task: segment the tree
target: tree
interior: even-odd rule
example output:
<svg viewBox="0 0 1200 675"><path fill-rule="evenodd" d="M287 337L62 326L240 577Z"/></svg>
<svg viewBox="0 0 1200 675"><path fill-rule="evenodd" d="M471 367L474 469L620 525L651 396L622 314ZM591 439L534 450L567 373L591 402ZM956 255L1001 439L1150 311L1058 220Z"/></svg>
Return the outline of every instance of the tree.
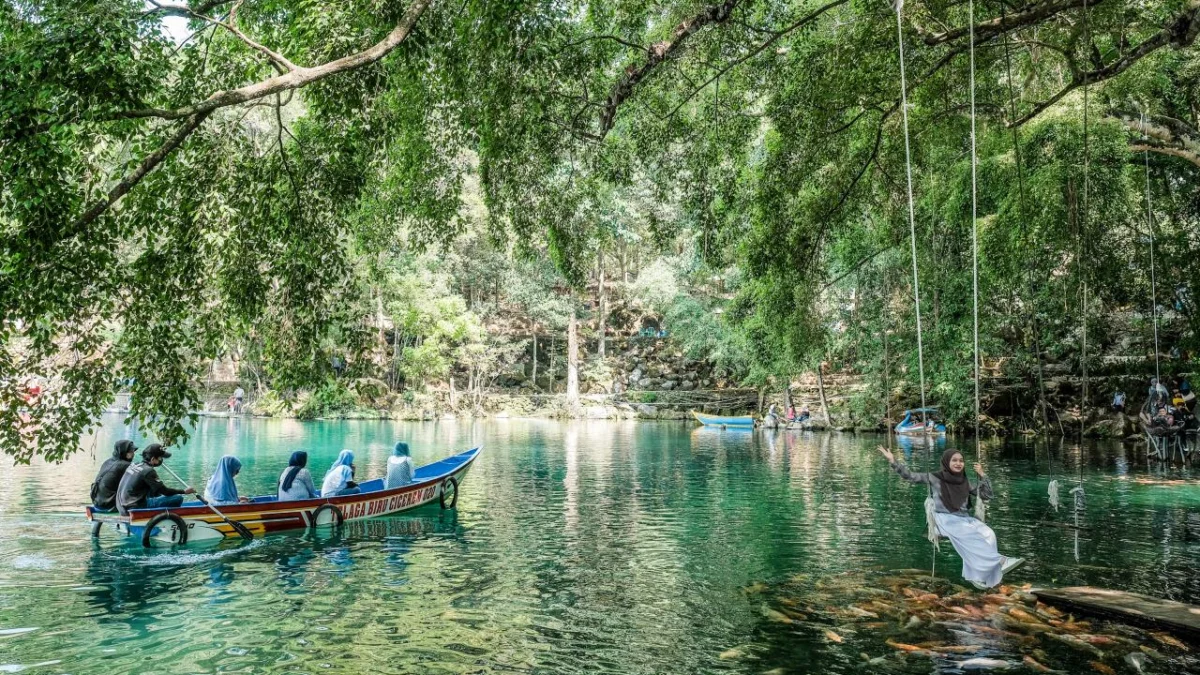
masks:
<svg viewBox="0 0 1200 675"><path fill-rule="evenodd" d="M322 0L293 6L272 0L75 3L18 0L0 5L0 427L0 445L19 459L65 457L120 381L134 380L134 416L153 423L167 442L183 437L185 413L196 403L196 367L251 331L261 346L264 371L281 387L313 386L323 379L324 339L342 329L358 341L363 296L358 255L424 250L462 234L470 218L462 197L474 180L494 247L543 251L573 288L582 289L597 260L611 194L653 194L667 212L647 214L646 231L657 241L691 241L709 270L736 270L736 298L705 297L699 306L723 311L724 348L748 355L747 382L811 358L825 345L823 285L877 251L904 241L906 221L894 13L885 5L846 2L608 4L388 2L370 9ZM1082 290L1100 291L1093 307L1116 307L1144 294L1141 281L1109 274L1135 261L1127 237L1145 228L1134 186L1134 152L1152 155L1149 191L1179 212L1152 213L1168 238L1195 225L1197 97L1195 45L1200 1L1162 0L1135 6L1073 0L1043 0L1016 8L981 5L975 18L960 3L909 4L901 18L909 69L922 285L930 288L933 385L960 406L966 299L960 254L969 225L965 105L970 33L975 35L985 282L993 299L984 324L999 331L1030 306L1038 313L1046 357L1085 362L1070 331L1083 323ZM48 379L50 394L24 414L20 383L31 373ZM1004 273L1023 262L1053 281L1037 291ZM191 36L177 43L162 29L163 15L187 18ZM1006 336L987 348L1029 354ZM1012 128L1020 130L1021 170L1013 160ZM872 257L863 275L899 262ZM1021 227L1036 250L1015 252ZM1089 149L1081 142L1086 110Z"/></svg>

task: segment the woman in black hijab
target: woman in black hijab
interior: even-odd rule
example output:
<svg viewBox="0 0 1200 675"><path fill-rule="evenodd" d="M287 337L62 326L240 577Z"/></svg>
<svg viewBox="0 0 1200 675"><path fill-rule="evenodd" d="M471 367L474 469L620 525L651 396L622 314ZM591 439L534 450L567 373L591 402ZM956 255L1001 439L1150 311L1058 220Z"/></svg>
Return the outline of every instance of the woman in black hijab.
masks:
<svg viewBox="0 0 1200 675"><path fill-rule="evenodd" d="M941 458L941 470L932 473L912 472L887 449L879 447L880 452L900 476L910 482L928 484L930 495L926 501L927 516L935 522L939 534L948 538L963 560L963 577L978 588L985 589L998 585L1004 575L1024 562L1023 558L1009 558L999 554L994 530L970 514L970 500L973 495L987 502L993 495L992 487L980 464L976 463L974 469L980 480L976 486L971 485L965 471L965 461L961 452L948 449Z"/></svg>
<svg viewBox="0 0 1200 675"><path fill-rule="evenodd" d="M296 451L291 454L288 467L281 475L278 488L278 501L286 501L313 498L319 496L314 484L311 474L306 467L307 461L307 453L303 451Z"/></svg>

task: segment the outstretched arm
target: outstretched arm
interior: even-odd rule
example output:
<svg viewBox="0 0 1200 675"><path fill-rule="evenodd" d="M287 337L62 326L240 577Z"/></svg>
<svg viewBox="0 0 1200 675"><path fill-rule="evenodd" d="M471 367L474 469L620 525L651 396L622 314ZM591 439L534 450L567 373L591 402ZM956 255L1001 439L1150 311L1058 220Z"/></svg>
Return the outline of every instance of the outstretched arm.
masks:
<svg viewBox="0 0 1200 675"><path fill-rule="evenodd" d="M929 473L921 472L911 472L903 462L896 459L893 453L882 446L878 446L878 450L888 461L891 467L905 480L909 482L916 483L932 484L932 480Z"/></svg>

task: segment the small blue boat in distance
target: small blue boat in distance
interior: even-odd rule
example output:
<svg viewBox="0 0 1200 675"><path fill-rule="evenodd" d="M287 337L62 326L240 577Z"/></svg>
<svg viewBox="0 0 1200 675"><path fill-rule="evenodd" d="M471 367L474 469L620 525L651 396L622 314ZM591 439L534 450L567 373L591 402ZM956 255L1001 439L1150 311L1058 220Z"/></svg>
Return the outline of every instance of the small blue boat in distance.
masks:
<svg viewBox="0 0 1200 675"><path fill-rule="evenodd" d="M755 418L752 416L724 416L710 415L691 411L696 420L706 426L748 428L753 428L755 424Z"/></svg>
<svg viewBox="0 0 1200 675"><path fill-rule="evenodd" d="M895 433L902 435L942 435L946 434L946 428L937 409L932 407L905 410L905 418L894 427Z"/></svg>

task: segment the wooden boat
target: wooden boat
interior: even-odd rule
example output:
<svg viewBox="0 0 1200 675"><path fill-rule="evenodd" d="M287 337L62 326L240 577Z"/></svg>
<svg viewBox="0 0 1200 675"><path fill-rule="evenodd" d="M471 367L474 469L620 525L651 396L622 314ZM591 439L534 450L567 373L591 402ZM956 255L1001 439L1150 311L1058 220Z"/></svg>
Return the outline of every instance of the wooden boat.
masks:
<svg viewBox="0 0 1200 675"><path fill-rule="evenodd" d="M691 411L695 419L706 426L749 428L753 428L755 421L754 416L720 416L712 415Z"/></svg>
<svg viewBox="0 0 1200 675"><path fill-rule="evenodd" d="M945 426L941 421L937 408L919 408L905 411L905 417L894 428L895 433L902 435L943 435L947 432ZM925 424L932 421L932 425Z"/></svg>
<svg viewBox="0 0 1200 675"><path fill-rule="evenodd" d="M443 509L455 508L459 487L481 449L473 449L418 468L414 472L414 483L391 489L384 489L384 479L375 479L358 484L362 490L359 494L280 502L275 495L254 497L249 503L219 506L221 513L249 529L255 536L278 531L340 525L346 521L384 516L419 507L437 501ZM97 535L105 523L113 524L120 533L139 538L144 546L150 547L154 541L180 545L192 542L213 541L238 536L231 526L201 502L188 502L179 507L131 510L128 516L100 511L87 506L87 519L93 523L93 535Z"/></svg>

